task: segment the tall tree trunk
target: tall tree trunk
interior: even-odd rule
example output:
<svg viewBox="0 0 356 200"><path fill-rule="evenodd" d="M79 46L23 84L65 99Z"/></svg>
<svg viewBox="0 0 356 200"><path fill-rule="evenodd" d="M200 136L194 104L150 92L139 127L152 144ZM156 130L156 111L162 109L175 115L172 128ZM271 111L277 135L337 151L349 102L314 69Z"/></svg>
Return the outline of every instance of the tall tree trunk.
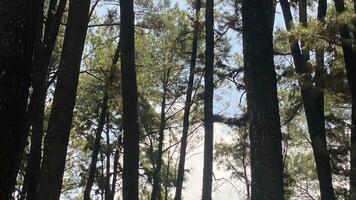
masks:
<svg viewBox="0 0 356 200"><path fill-rule="evenodd" d="M204 156L203 179L203 183L202 200L212 200L212 187L213 165L213 142L214 138L213 123L213 95L214 85L213 81L214 69L214 18L213 14L214 8L214 0L207 0L206 5L206 36L205 69L205 74L204 81L205 79L204 102L204 130L205 134L204 139Z"/></svg>
<svg viewBox="0 0 356 200"><path fill-rule="evenodd" d="M163 78L163 89L161 107L160 119L159 138L159 142L157 152L157 160L156 167L154 171L153 183L153 187L151 195L151 200L157 200L160 195L161 191L161 169L163 161L162 157L163 155L164 134L165 129L166 125L166 106L167 88L169 76L169 69L165 70Z"/></svg>
<svg viewBox="0 0 356 200"><path fill-rule="evenodd" d="M181 200L183 186L184 176L185 163L187 143L188 134L190 122L189 123L190 112L194 82L195 68L196 67L197 53L199 34L200 33L199 29L200 25L199 20L201 5L201 0L197 0L195 5L196 13L194 24L194 28L192 46L189 77L188 80L188 85L187 89L186 100L184 109L183 124L183 128L180 147L180 153L178 167L177 178L176 183L175 200Z"/></svg>
<svg viewBox="0 0 356 200"><path fill-rule="evenodd" d="M105 91L104 96L102 101L101 110L98 122L98 129L97 127L95 139L93 146L93 150L91 158L91 161L89 169L89 174L85 187L83 198L83 200L90 200L90 194L94 181L96 169L96 165L98 160L98 156L100 149L100 142L105 122L106 115L108 108L108 104L109 96L107 90L105 87Z"/></svg>
<svg viewBox="0 0 356 200"><path fill-rule="evenodd" d="M34 69L33 90L30 100L28 112L31 117L26 131L30 131L30 127L32 124L30 154L25 175L23 192L27 200L34 200L39 177L41 160L42 143L44 124L44 113L47 87L47 83L46 79L51 57L59 30L60 24L67 0L61 0L57 8L52 6L56 1L52 0L48 12L43 41L38 53L36 51L35 58L36 68Z"/></svg>
<svg viewBox="0 0 356 200"><path fill-rule="evenodd" d="M96 165L98 160L98 156L100 149L100 145L101 135L103 131L104 125L106 121L105 120L108 109L109 96L108 92L109 88L113 81L115 70L114 70L116 65L117 65L120 54L119 45L118 45L114 55L113 58L109 76L109 78L106 83L104 89L104 94L101 106L101 110L98 122L98 127L96 131L95 140L93 146L93 151L91 157L91 161L89 169L89 174L85 187L83 196L83 200L90 200L90 194L94 181L96 169Z"/></svg>
<svg viewBox="0 0 356 200"><path fill-rule="evenodd" d="M306 118L314 156L316 165L316 169L318 177L321 196L321 200L330 200L335 199L334 188L333 190L330 161L330 156L327 147L325 124L324 107L324 98L323 89L315 87L311 77L311 73L308 68L309 63L304 61L302 52L299 46L298 41L291 37L290 41L291 49L296 71L300 76L299 81ZM287 30L290 30L293 26L293 20L288 0L282 0L280 1ZM320 79L318 80L319 84Z"/></svg>
<svg viewBox="0 0 356 200"><path fill-rule="evenodd" d="M121 145L122 147L121 140L122 136L120 135L118 138L118 145L119 145L116 150L114 158L113 169L113 177L111 187L111 196L110 200L114 200L115 195L116 191L117 175L118 177L119 170L118 172L119 164L119 160L121 152Z"/></svg>
<svg viewBox="0 0 356 200"><path fill-rule="evenodd" d="M39 33L39 22L42 17L43 5L43 0L38 1L30 0L12 0L10 1L1 1L0 4L0 64L0 136L1 140L0 145L0 199L10 199L11 194L16 182L16 176L18 171L25 146L27 135L26 130L27 118L26 114L27 106L27 101L29 93L29 88L31 84L31 73L33 65L32 56L36 45L38 45Z"/></svg>
<svg viewBox="0 0 356 200"><path fill-rule="evenodd" d="M170 172L170 166L171 162L170 155L170 150L168 150L167 156L167 160L166 175L166 180L169 180ZM169 184L165 184L165 200L168 200L169 196Z"/></svg>
<svg viewBox="0 0 356 200"><path fill-rule="evenodd" d="M242 0L243 35L244 72L247 97L248 112L250 122L249 126L251 157L251 200L284 200L283 187L283 177L282 154L281 139L280 120L277 93L277 84L273 58L273 29L272 22L273 1L253 0Z"/></svg>
<svg viewBox="0 0 356 200"><path fill-rule="evenodd" d="M36 198L38 200L46 200L50 199L57 200L60 196L65 165L66 156L75 102L78 82L81 59L87 30L88 20L88 16L90 5L90 0L70 0L69 5L69 13L63 46L56 87L47 132L44 143L44 153L39 184L37 189Z"/></svg>
<svg viewBox="0 0 356 200"><path fill-rule="evenodd" d="M304 28L306 28L308 23L307 22L308 17L307 8L307 0L299 0L299 21ZM302 38L300 42L301 44L302 51L304 62L306 62L310 59L309 50L305 45L305 43L303 39Z"/></svg>
<svg viewBox="0 0 356 200"><path fill-rule="evenodd" d="M111 175L110 171L111 161L111 155L110 138L110 125L109 112L107 112L106 115L106 120L107 118L106 125L106 149L105 153L106 159L106 168L105 185L105 200L109 200L111 197L110 179Z"/></svg>
<svg viewBox="0 0 356 200"><path fill-rule="evenodd" d="M137 86L135 64L134 32L134 17L133 0L120 0L120 16L121 20L120 29L121 69L123 112L123 129L124 133L123 138L124 153L123 164L123 200L138 200L138 179L139 157L139 134L137 108Z"/></svg>
<svg viewBox="0 0 356 200"><path fill-rule="evenodd" d="M341 25L339 30L342 42L342 47L347 78L351 95L352 102L351 131L351 159L350 182L350 190L351 198L349 199L356 200L356 106L356 89L355 84L356 84L355 80L356 74L356 49L355 51L356 46L352 47L353 43L356 45L356 38L352 38L355 40L352 42L351 40L350 31L345 23L344 25ZM336 11L340 14L345 11L345 6L343 0L334 0L335 4ZM355 10L356 13L356 2L354 2Z"/></svg>

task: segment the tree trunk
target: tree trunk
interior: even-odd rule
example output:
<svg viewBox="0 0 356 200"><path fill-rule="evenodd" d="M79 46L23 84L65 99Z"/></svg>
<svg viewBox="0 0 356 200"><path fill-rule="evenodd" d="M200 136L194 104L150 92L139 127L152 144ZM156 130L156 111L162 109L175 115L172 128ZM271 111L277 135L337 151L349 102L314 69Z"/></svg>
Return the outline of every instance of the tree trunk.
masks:
<svg viewBox="0 0 356 200"><path fill-rule="evenodd" d="M296 72L300 75L299 81L306 118L314 156L316 165L316 169L318 177L321 196L321 200L330 200L335 199L334 189L333 189L331 172L330 159L329 153L327 149L324 109L324 97L323 88L315 87L310 72L307 67L308 63L303 59L303 55L298 43L295 39L291 38L290 41L293 59L296 68ZM289 2L285 0L280 1L287 29L290 30L293 25L293 19L291 13ZM320 79L317 77L318 86L320 86Z"/></svg>
<svg viewBox="0 0 356 200"><path fill-rule="evenodd" d="M273 1L253 0L242 0L243 35L244 72L247 97L248 112L250 123L249 127L251 156L251 200L284 200L283 187L283 178L282 155L281 139L280 120L277 93L277 84L273 58L273 28L272 23Z"/></svg>
<svg viewBox="0 0 356 200"><path fill-rule="evenodd" d="M95 141L93 145L93 150L91 158L91 161L89 169L89 174L85 187L83 196L83 200L90 200L90 194L94 181L96 169L96 164L97 164L100 147L101 134L102 134L105 122L106 122L105 119L108 109L109 96L108 92L109 88L113 81L115 71L114 70L120 56L119 45L118 45L114 55L113 57L110 74L109 73L109 78L104 88L104 94L101 107L101 110L98 123L98 127L96 132Z"/></svg>
<svg viewBox="0 0 356 200"><path fill-rule="evenodd" d="M167 155L168 153L167 159L166 175L166 180L169 180L170 172L170 166L171 162L170 155L170 150L168 150L168 151ZM165 196L164 194L165 200L168 200L169 196L169 184L165 184Z"/></svg>
<svg viewBox="0 0 356 200"><path fill-rule="evenodd" d="M94 142L93 146L93 150L91 158L91 161L89 169L89 174L85 187L83 198L83 200L90 200L90 194L94 181L96 169L96 165L98 160L98 156L100 149L100 142L105 122L106 115L108 108L108 104L109 96L107 90L107 88L105 88L106 92L105 90L104 96L102 101L101 110L98 122L98 127L96 131L95 141Z"/></svg>
<svg viewBox="0 0 356 200"><path fill-rule="evenodd" d="M110 138L110 127L109 112L107 112L106 115L106 120L107 118L106 125L106 149L105 153L106 159L106 169L105 186L105 200L109 200L111 197L110 179L111 175L110 171L111 161L111 155Z"/></svg>
<svg viewBox="0 0 356 200"><path fill-rule="evenodd" d="M34 68L33 91L30 100L28 112L31 117L26 131L30 131L30 127L32 124L30 155L26 169L23 192L27 200L34 200L39 177L41 160L42 143L44 123L44 114L47 86L47 82L46 80L52 54L60 25L60 24L67 0L61 0L57 8L51 6L48 11L48 15L45 27L44 39L40 49L35 55L36 70Z"/></svg>
<svg viewBox="0 0 356 200"><path fill-rule="evenodd" d="M351 94L352 104L351 102L352 107L351 126L351 159L350 182L350 195L351 195L350 199L355 200L356 198L356 106L356 90L355 86L356 82L355 83L356 71L356 52L352 44L353 43L356 44L356 38L352 43L351 41L350 31L345 23L344 25L341 25L339 30L342 42L342 46L347 78ZM334 0L335 6L336 11L340 14L345 11L345 6L343 0ZM356 7L356 1L354 5Z"/></svg>
<svg viewBox="0 0 356 200"><path fill-rule="evenodd" d="M43 1L23 0L12 0L10 1L1 1L0 4L0 64L0 136L1 140L0 145L0 199L10 199L12 191L16 182L16 176L18 171L25 146L27 135L26 131L27 119L26 113L27 107L27 102L31 80L31 73L33 65L32 56L39 37L39 21L42 17Z"/></svg>
<svg viewBox="0 0 356 200"><path fill-rule="evenodd" d="M190 123L189 122L190 112L194 82L195 69L196 65L197 55L198 42L200 30L199 29L199 20L201 5L201 0L197 0L195 5L196 13L194 24L194 29L192 45L191 59L187 90L186 99L184 110L183 123L183 128L181 140L180 154L179 159L177 177L176 183L175 200L181 200L183 186L184 176L185 162L186 154L187 142L189 127Z"/></svg>
<svg viewBox="0 0 356 200"><path fill-rule="evenodd" d="M138 179L139 157L139 134L137 108L137 86L135 64L134 34L134 19L133 0L120 0L120 16L121 20L120 29L121 69L123 112L123 129L124 133L123 140L124 151L123 166L123 200L138 200Z"/></svg>
<svg viewBox="0 0 356 200"><path fill-rule="evenodd" d="M206 5L206 36L205 69L205 74L204 81L205 79L204 102L204 129L205 133L204 140L204 156L203 179L203 183L202 200L212 200L212 187L213 165L213 142L214 138L213 123L213 95L214 85L213 81L214 69L214 18L213 14L214 8L214 0L207 0Z"/></svg>
<svg viewBox="0 0 356 200"><path fill-rule="evenodd" d="M69 7L69 13L63 46L57 81L52 108L51 112L44 144L44 153L39 184L36 195L36 200L46 200L50 199L57 200L60 196L64 171L67 148L71 126L78 82L81 59L85 41L88 22L88 16L90 5L90 0L70 0Z"/></svg>
<svg viewBox="0 0 356 200"><path fill-rule="evenodd" d="M116 191L116 187L117 177L119 172L118 171L119 164L119 160L121 152L120 147L121 149L122 144L121 143L121 134L118 138L118 143L119 145L116 150L114 158L113 169L113 176L111 188L111 196L110 200L114 200L115 195Z"/></svg>
<svg viewBox="0 0 356 200"><path fill-rule="evenodd" d="M169 70L165 70L163 78L163 89L161 107L160 120L159 137L159 141L157 153L157 160L156 167L154 171L153 183L153 187L151 195L151 200L157 200L161 192L161 169L163 161L162 157L163 155L164 134L164 132L166 125L166 106L167 88L169 76Z"/></svg>

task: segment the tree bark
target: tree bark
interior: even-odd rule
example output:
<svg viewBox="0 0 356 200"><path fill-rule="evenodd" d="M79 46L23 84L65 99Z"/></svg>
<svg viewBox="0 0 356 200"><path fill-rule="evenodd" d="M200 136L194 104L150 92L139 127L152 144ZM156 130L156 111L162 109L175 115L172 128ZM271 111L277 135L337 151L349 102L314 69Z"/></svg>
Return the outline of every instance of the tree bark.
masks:
<svg viewBox="0 0 356 200"><path fill-rule="evenodd" d="M243 35L244 72L247 97L248 112L250 125L249 126L251 157L251 200L284 200L283 187L283 175L282 154L281 139L280 120L278 104L276 73L274 68L273 53L273 30L272 26L273 4L273 0L242 0Z"/></svg>
<svg viewBox="0 0 356 200"><path fill-rule="evenodd" d="M118 145L119 145L116 150L114 158L113 169L113 176L111 188L111 198L108 200L114 200L115 195L116 191L116 186L117 178L119 171L118 172L119 164L119 160L121 152L121 150L120 150L122 145L121 142L121 136L122 138L121 134L118 138Z"/></svg>
<svg viewBox="0 0 356 200"><path fill-rule="evenodd" d="M330 200L335 199L334 188L333 190L330 161L330 156L327 147L325 124L324 107L324 97L323 88L315 87L311 75L311 71L307 68L309 63L305 61L297 40L291 38L290 41L291 49L296 71L300 76L299 81L306 118L314 156L319 183L320 191L322 200ZM285 0L280 1L287 30L290 30L294 23L291 13L289 2ZM320 86L320 80L317 76L317 82L319 82L317 86Z"/></svg>
<svg viewBox="0 0 356 200"><path fill-rule="evenodd" d="M154 169L153 182L153 187L151 195L151 200L157 200L160 195L161 191L161 169L163 161L162 157L163 155L164 134L165 129L166 125L166 106L167 88L169 76L169 70L165 70L163 78L163 89L161 107L160 119L159 138L159 142L157 152L157 159L156 168Z"/></svg>
<svg viewBox="0 0 356 200"><path fill-rule="evenodd" d="M203 179L203 183L202 200L212 200L212 187L213 165L213 144L214 140L213 119L213 95L214 85L213 81L214 71L214 18L213 14L214 8L214 0L207 0L206 5L206 36L205 69L205 74L204 78L205 82L204 99L204 130L205 134L204 139L204 156Z"/></svg>
<svg viewBox="0 0 356 200"><path fill-rule="evenodd" d="M25 175L23 192L27 200L34 200L40 172L41 157L44 122L44 114L47 86L47 74L52 54L58 33L62 17L66 4L67 0L61 0L57 8L52 6L49 8L48 12L43 41L41 46L38 52L36 52L35 57L36 69L34 69L33 90L30 100L28 112L31 117L26 131L29 132L31 125L32 127L31 134L31 141L30 154ZM50 5L56 4L55 3L51 3Z"/></svg>
<svg viewBox="0 0 356 200"><path fill-rule="evenodd" d="M83 200L90 200L90 194L94 181L96 169L96 165L98 160L98 156L100 149L100 145L101 135L103 131L104 125L106 121L105 120L108 110L109 94L108 92L109 88L113 81L115 71L114 70L120 56L120 50L119 45L118 45L114 55L113 58L110 72L108 80L104 87L104 94L101 106L101 110L98 122L98 127L96 131L95 140L93 146L93 150L91 158L91 161L89 169L89 174L85 187L83 196Z"/></svg>
<svg viewBox="0 0 356 200"><path fill-rule="evenodd" d="M355 37L353 43L350 35L350 31L346 24L340 25L339 30L342 42L342 47L344 60L346 71L347 78L351 95L352 114L351 119L351 155L350 184L350 200L356 200L356 89L355 84L356 84L355 80L356 74L356 52L353 46L353 44L356 45L356 40ZM335 8L339 15L345 11L344 0L334 0L335 4ZM356 7L356 1L354 5Z"/></svg>
<svg viewBox="0 0 356 200"><path fill-rule="evenodd" d="M26 0L8 0L0 2L0 64L0 136L1 140L0 147L0 199L10 199L12 191L16 182L16 177L20 164L23 152L25 147L27 135L26 131L27 119L26 111L27 109L27 101L29 93L29 88L31 84L31 73L33 65L32 56L39 37L39 25L38 21L42 18L43 1Z"/></svg>
<svg viewBox="0 0 356 200"><path fill-rule="evenodd" d="M196 13L194 24L194 30L193 35L192 48L189 74L187 91L185 105L184 109L183 124L183 128L180 147L180 153L178 167L175 196L174 199L177 200L181 200L183 186L184 176L185 163L186 153L188 134L190 122L189 123L190 112L194 82L195 69L196 65L197 55L198 42L200 30L199 29L200 25L199 24L199 20L201 5L201 0L197 0L195 5Z"/></svg>
<svg viewBox="0 0 356 200"><path fill-rule="evenodd" d="M101 110L98 122L98 127L96 131L95 141L94 142L93 146L93 150L91 158L91 161L89 169L89 174L85 187L83 198L83 200L90 200L90 194L94 181L96 169L96 165L98 160L98 156L100 149L100 142L105 122L107 110L108 110L108 104L109 96L106 88L105 91L104 96L102 101Z"/></svg>
<svg viewBox="0 0 356 200"><path fill-rule="evenodd" d="M110 171L111 161L111 155L110 138L110 125L109 112L107 112L106 115L106 120L107 118L106 125L106 149L105 153L106 159L106 168L105 185L105 200L109 200L111 197L110 179L111 175Z"/></svg>
<svg viewBox="0 0 356 200"><path fill-rule="evenodd" d="M36 198L38 200L46 200L50 199L57 200L60 196L65 165L66 156L75 102L78 82L81 59L87 30L88 20L89 22L88 16L90 5L90 0L70 0L69 5L69 13L60 64L58 71L58 75L54 98L46 135L44 143L44 153L39 184L37 189Z"/></svg>
<svg viewBox="0 0 356 200"><path fill-rule="evenodd" d="M123 164L123 200L138 200L138 179L139 157L139 134L137 108L137 86L135 64L134 32L134 17L133 0L120 0L120 16L121 20L120 29L121 33L120 37L121 61L121 68L123 108L123 129L124 133L123 138L124 153Z"/></svg>

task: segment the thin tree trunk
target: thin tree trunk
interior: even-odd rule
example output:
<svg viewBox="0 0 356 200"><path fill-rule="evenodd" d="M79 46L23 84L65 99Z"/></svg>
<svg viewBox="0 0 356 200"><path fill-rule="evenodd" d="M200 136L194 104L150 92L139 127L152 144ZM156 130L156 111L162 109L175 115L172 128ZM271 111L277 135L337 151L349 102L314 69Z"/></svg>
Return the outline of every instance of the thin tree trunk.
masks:
<svg viewBox="0 0 356 200"><path fill-rule="evenodd" d="M170 157L170 150L168 150L168 151L167 155L168 153L167 159L168 157L167 161L166 174L166 180L169 180L170 172L170 166L171 162ZM167 183L165 186L165 200L168 200L169 196L169 186Z"/></svg>
<svg viewBox="0 0 356 200"><path fill-rule="evenodd" d="M134 34L134 17L133 0L120 0L120 15L121 21L120 28L121 69L123 112L123 129L124 133L123 140L124 151L123 166L123 200L138 200L138 179L139 157L139 134L137 108L137 86L135 64Z"/></svg>
<svg viewBox="0 0 356 200"><path fill-rule="evenodd" d="M57 81L52 108L51 112L44 144L44 153L39 184L37 189L36 198L38 200L58 200L60 196L65 165L65 162L71 126L78 82L81 59L87 30L88 20L88 16L90 5L90 0L70 0L69 7L69 13L63 46Z"/></svg>
<svg viewBox="0 0 356 200"><path fill-rule="evenodd" d="M214 18L213 14L214 8L214 0L207 0L206 5L206 36L205 69L205 74L204 81L205 79L204 102L204 130L205 134L204 139L204 156L203 179L203 183L202 200L212 200L212 193L213 159L213 142L214 138L213 121L213 95L214 85L213 81L214 69Z"/></svg>
<svg viewBox="0 0 356 200"><path fill-rule="evenodd" d="M30 155L28 163L26 167L26 172L24 182L24 187L23 192L27 200L34 200L39 177L41 160L42 143L44 123L44 115L45 103L47 88L47 74L54 46L58 33L62 17L67 0L61 0L57 8L51 6L48 12L43 43L39 51L35 56L35 63L37 63L37 69L34 70L33 91L30 100L28 112L31 117L27 129L29 130L32 124Z"/></svg>
<svg viewBox="0 0 356 200"><path fill-rule="evenodd" d="M303 103L309 131L310 138L312 143L312 147L315 160L321 195L321 199L330 200L335 199L334 189L332 183L330 160L330 156L327 147L325 124L324 107L324 102L323 89L314 87L310 72L307 67L308 63L303 58L302 52L297 41L291 38L290 41L293 58L297 74L302 75L299 79L299 83L301 91ZM291 13L289 2L285 0L280 1L287 29L290 30L293 25L293 19Z"/></svg>
<svg viewBox="0 0 356 200"><path fill-rule="evenodd" d="M106 159L106 169L105 186L105 200L109 200L111 197L110 179L111 175L110 171L111 161L111 156L110 139L110 125L109 114L107 111L106 116L107 121L106 124L106 149L105 153Z"/></svg>
<svg viewBox="0 0 356 200"><path fill-rule="evenodd" d="M356 39L352 42L351 40L350 31L345 23L344 25L341 25L339 30L342 42L342 46L347 78L351 94L352 104L351 102L352 107L351 126L351 159L350 182L350 195L351 195L350 199L355 200L356 198L356 106L356 90L355 86L356 82L355 83L356 71L356 51L352 48L355 48L356 46L352 47L353 43L356 44ZM345 11L345 6L343 0L334 0L335 4L336 11L340 14ZM354 2L355 10L356 13L356 2Z"/></svg>
<svg viewBox="0 0 356 200"><path fill-rule="evenodd" d="M157 200L161 192L161 169L163 161L162 157L163 155L164 134L164 132L166 125L166 103L167 91L167 87L169 76L169 70L165 70L163 78L163 89L161 107L160 119L159 138L159 142L157 152L157 160L156 167L154 171L153 183L153 187L151 195L151 200Z"/></svg>
<svg viewBox="0 0 356 200"><path fill-rule="evenodd" d="M183 130L181 140L180 154L179 159L177 177L176 183L175 200L181 200L183 186L184 176L185 162L186 154L187 142L189 127L190 123L189 122L190 112L194 82L195 68L196 67L197 53L199 34L200 33L199 28L199 23L201 4L201 0L197 0L195 5L196 13L194 24L194 29L192 45L191 59L187 90L186 99L184 110L183 123Z"/></svg>
<svg viewBox="0 0 356 200"><path fill-rule="evenodd" d="M299 0L299 21L304 28L306 28L308 24L307 21L308 17L307 8L307 0ZM304 62L306 62L310 59L309 50L305 45L305 43L303 39L300 40L302 50L302 54L303 56Z"/></svg>
<svg viewBox="0 0 356 200"><path fill-rule="evenodd" d="M112 186L111 191L112 191L110 200L114 200L116 189L116 185L118 173L119 161L120 155L121 149L120 151L121 145L121 134L118 138L119 147L117 147L114 158L113 169L113 173Z"/></svg>
<svg viewBox="0 0 356 200"><path fill-rule="evenodd" d="M282 155L281 139L280 120L277 93L277 84L273 58L273 37L272 20L273 1L252 0L242 0L243 33L244 72L247 97L248 112L250 123L249 128L251 156L251 200L284 200L283 189L283 178Z"/></svg>
<svg viewBox="0 0 356 200"><path fill-rule="evenodd" d="M104 175L104 158L103 151L99 150L100 152L101 169L101 174L103 178ZM99 188L99 190L101 191L100 195L101 193L101 200L104 200L105 191L103 179L100 179L101 181Z"/></svg>
<svg viewBox="0 0 356 200"><path fill-rule="evenodd" d="M90 194L94 181L96 169L96 165L98 160L98 156L100 148L100 144L101 136L104 127L106 114L108 110L109 95L108 92L109 88L113 81L115 71L114 69L117 64L120 55L119 46L118 44L118 46L113 57L112 63L110 71L109 78L104 88L104 94L101 106L101 110L98 123L98 127L96 131L95 141L93 145L93 151L91 157L91 161L89 169L89 174L85 187L83 195L83 200L90 200Z"/></svg>
<svg viewBox="0 0 356 200"><path fill-rule="evenodd" d="M11 194L16 182L16 178L25 146L27 135L26 130L27 118L26 114L27 106L27 101L29 93L29 88L31 84L31 73L33 65L32 56L39 37L39 21L42 17L43 5L43 1L25 0L13 0L11 1L1 1L0 4L0 64L0 136L1 140L0 145L0 199L10 199Z"/></svg>
<svg viewBox="0 0 356 200"><path fill-rule="evenodd" d="M89 169L89 175L86 183L84 192L83 196L83 200L90 200L90 194L94 181L96 169L96 165L98 160L98 156L100 149L100 142L105 122L106 115L108 108L108 104L109 96L106 88L105 87L105 91L104 96L102 101L101 110L98 123L98 129L97 127L95 139L93 146L93 150L91 158L91 161Z"/></svg>

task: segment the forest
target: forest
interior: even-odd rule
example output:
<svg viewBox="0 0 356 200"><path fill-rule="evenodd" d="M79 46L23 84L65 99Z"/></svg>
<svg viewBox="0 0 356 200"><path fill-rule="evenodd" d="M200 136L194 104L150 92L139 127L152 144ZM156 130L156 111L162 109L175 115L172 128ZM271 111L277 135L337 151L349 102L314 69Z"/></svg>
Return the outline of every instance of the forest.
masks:
<svg viewBox="0 0 356 200"><path fill-rule="evenodd" d="M356 200L356 0L0 0L0 200L247 200Z"/></svg>

